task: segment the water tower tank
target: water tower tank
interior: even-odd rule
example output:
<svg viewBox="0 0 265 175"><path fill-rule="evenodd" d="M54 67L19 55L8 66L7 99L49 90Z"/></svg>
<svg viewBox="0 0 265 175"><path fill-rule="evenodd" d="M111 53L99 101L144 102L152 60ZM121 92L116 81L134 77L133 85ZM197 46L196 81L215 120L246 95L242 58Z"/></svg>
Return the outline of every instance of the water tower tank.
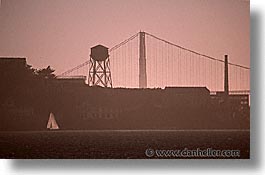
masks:
<svg viewBox="0 0 265 175"><path fill-rule="evenodd" d="M108 48L102 45L98 45L91 48L91 55L90 55L93 60L98 61L105 61L109 56L108 52Z"/></svg>

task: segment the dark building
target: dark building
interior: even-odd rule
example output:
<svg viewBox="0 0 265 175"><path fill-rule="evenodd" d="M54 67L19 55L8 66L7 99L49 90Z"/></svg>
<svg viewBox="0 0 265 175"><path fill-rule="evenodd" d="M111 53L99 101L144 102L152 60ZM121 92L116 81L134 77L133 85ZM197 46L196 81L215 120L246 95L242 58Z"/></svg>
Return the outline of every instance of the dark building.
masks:
<svg viewBox="0 0 265 175"><path fill-rule="evenodd" d="M18 58L4 57L0 57L0 71L2 79L4 78L2 77L11 77L19 73L24 70L25 70L26 66L26 58Z"/></svg>
<svg viewBox="0 0 265 175"><path fill-rule="evenodd" d="M0 57L0 67L3 68L24 68L26 65L26 58L10 57Z"/></svg>
<svg viewBox="0 0 265 175"><path fill-rule="evenodd" d="M71 76L67 77L56 77L55 81L53 82L56 84L62 87L80 86L85 85L86 77L87 76Z"/></svg>
<svg viewBox="0 0 265 175"><path fill-rule="evenodd" d="M19 91L16 89L17 85L15 84L8 89L1 89L1 107L0 105L1 119L0 130L45 130L50 112L53 113L61 129L85 129L89 130L96 129L249 129L249 104L247 95L231 95L224 93L218 93L212 96L206 87L167 87L164 89L150 89L106 88L95 86L92 87L85 84L85 77L69 77L67 78L60 78L38 82L41 80L34 80L33 86L28 86L30 79L25 87L21 87ZM6 75L12 74L16 75L17 70L24 69L26 64L25 59L17 59L5 58L0 60L0 64L5 70Z"/></svg>

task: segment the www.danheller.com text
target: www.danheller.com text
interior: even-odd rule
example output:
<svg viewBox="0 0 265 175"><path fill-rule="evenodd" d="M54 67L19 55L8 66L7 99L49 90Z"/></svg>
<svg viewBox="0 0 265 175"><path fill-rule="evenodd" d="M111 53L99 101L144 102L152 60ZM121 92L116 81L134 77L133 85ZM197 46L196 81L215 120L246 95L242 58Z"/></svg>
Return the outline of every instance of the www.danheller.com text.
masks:
<svg viewBox="0 0 265 175"><path fill-rule="evenodd" d="M217 150L212 148L200 149L201 148L194 149L190 149L186 148L182 149L174 149L176 150L168 149L156 149L148 148L147 150L146 148L145 155L148 157L168 158L172 157L181 158L189 158L204 157L211 158L224 157L222 158L240 157L240 150Z"/></svg>

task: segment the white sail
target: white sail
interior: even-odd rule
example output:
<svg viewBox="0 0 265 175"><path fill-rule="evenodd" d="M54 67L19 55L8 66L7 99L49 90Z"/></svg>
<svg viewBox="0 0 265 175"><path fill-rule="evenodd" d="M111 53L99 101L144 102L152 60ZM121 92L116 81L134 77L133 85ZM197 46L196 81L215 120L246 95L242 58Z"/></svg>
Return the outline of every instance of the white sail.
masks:
<svg viewBox="0 0 265 175"><path fill-rule="evenodd" d="M52 129L50 130L55 129L59 129L59 127L55 119L55 117L53 113L50 113L49 119L47 125L47 129Z"/></svg>

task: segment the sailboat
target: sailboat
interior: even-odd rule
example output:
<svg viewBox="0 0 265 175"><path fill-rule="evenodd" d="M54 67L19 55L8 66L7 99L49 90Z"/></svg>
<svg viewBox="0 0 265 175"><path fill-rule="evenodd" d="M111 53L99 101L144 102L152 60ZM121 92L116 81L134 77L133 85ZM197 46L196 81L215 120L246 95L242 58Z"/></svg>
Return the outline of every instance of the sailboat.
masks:
<svg viewBox="0 0 265 175"><path fill-rule="evenodd" d="M54 130L58 130L59 128L59 127L55 119L55 117L53 113L50 113L49 118L47 125L47 129Z"/></svg>

